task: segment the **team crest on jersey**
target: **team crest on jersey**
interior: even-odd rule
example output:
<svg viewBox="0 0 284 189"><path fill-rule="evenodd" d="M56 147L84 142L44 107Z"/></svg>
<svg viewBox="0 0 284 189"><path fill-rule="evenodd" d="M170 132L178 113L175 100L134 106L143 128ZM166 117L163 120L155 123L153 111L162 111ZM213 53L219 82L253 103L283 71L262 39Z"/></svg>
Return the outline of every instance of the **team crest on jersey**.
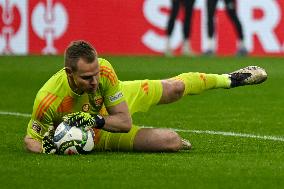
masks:
<svg viewBox="0 0 284 189"><path fill-rule="evenodd" d="M102 106L103 102L103 98L101 97L97 97L99 98L95 98L95 106L100 107Z"/></svg>
<svg viewBox="0 0 284 189"><path fill-rule="evenodd" d="M95 112L99 112L100 110L103 105L104 100L103 98L100 94L92 95L94 94L89 94L89 99L90 107L91 111Z"/></svg>
<svg viewBox="0 0 284 189"><path fill-rule="evenodd" d="M36 133L40 134L40 133L42 129L40 125L35 121L34 120L32 124L32 128Z"/></svg>
<svg viewBox="0 0 284 189"><path fill-rule="evenodd" d="M90 109L90 104L84 104L82 107L82 111L84 112L88 112Z"/></svg>

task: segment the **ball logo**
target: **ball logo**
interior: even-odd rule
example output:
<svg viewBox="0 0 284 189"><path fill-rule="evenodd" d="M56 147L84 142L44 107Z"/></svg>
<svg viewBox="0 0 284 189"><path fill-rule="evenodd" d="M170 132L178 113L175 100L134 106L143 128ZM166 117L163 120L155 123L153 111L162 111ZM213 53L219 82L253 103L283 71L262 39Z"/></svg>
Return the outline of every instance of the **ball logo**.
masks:
<svg viewBox="0 0 284 189"><path fill-rule="evenodd" d="M26 53L27 49L27 43L25 43L27 38L26 9L27 5L26 1L6 0L0 0L0 53L7 54L17 53L20 54Z"/></svg>
<svg viewBox="0 0 284 189"><path fill-rule="evenodd" d="M46 45L43 50L42 49L43 54L55 54L58 52L57 51L54 45L54 40L55 40L61 37L65 32L67 28L68 18L68 16L65 8L62 4L58 2L54 3L53 2L52 0L46 0L46 5L42 2L38 3L35 7L32 13L32 27L35 33L42 39L46 41Z"/></svg>

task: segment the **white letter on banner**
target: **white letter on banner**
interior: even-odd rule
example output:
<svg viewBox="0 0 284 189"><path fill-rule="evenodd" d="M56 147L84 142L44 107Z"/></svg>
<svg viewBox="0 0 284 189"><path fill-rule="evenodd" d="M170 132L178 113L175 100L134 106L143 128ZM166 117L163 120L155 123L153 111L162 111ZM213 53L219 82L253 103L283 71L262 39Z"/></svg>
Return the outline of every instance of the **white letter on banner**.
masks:
<svg viewBox="0 0 284 189"><path fill-rule="evenodd" d="M253 49L253 36L256 35L260 41L264 50L272 53L280 52L281 48L279 42L275 33L273 32L281 20L279 6L277 5L277 1L265 0L250 1L246 0L241 0L243 1L239 1L239 14L243 24L245 38L248 49L251 50ZM258 9L262 10L264 14L262 18L256 21L253 17L253 9Z"/></svg>
<svg viewBox="0 0 284 189"><path fill-rule="evenodd" d="M169 8L171 7L170 0L159 1L155 0L145 0L144 3L143 9L143 13L148 22L162 30L166 30L169 17L169 15L167 15L161 12L161 8L164 7ZM142 36L142 43L149 48L154 51L159 52L163 52L165 51L166 41L166 35L161 35L157 33L154 30L150 29ZM180 21L176 19L175 24L175 25L171 38L171 48L173 49L177 48L182 41L182 25Z"/></svg>

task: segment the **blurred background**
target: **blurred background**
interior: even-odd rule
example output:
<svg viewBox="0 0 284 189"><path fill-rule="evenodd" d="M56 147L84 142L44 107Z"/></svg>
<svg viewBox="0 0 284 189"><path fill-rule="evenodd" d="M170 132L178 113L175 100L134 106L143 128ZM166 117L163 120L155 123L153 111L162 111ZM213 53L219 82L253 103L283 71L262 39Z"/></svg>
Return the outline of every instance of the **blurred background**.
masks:
<svg viewBox="0 0 284 189"><path fill-rule="evenodd" d="M163 55L166 47L167 36L166 35L167 24L171 9L171 0L82 0L84 1L73 0L0 0L0 54L15 54L19 55L32 54L62 54L65 48L72 40L83 39L92 43L100 54L107 55ZM283 15L284 9L284 0L236 0L236 10L243 27L244 38L245 38L244 44L249 54L255 56L260 56L275 55L280 56L284 55L284 19ZM235 54L237 46L236 33L235 29L226 13L224 1L220 0L217 5L215 21L216 30L215 33L215 50L217 55L231 55ZM202 53L207 49L208 45L207 33L206 0L195 0L191 28L191 49L198 54ZM181 54L182 40L182 23L184 18L183 9L180 9L177 17L175 21L175 26L172 33L170 46L175 55Z"/></svg>

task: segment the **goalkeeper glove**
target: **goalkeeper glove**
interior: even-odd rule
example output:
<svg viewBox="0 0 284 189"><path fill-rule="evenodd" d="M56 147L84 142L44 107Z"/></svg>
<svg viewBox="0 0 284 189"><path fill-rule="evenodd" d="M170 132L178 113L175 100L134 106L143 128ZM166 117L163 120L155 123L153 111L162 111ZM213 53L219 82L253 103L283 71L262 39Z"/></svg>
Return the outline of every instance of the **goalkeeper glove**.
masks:
<svg viewBox="0 0 284 189"><path fill-rule="evenodd" d="M53 140L55 131L53 126L51 126L47 129L49 130L44 134L44 136L42 140L42 153L51 154L55 154L57 150Z"/></svg>
<svg viewBox="0 0 284 189"><path fill-rule="evenodd" d="M104 118L98 115L92 115L88 113L84 112L74 112L76 113L71 113L64 116L63 119L64 122L71 126L82 127L86 129L92 127L100 129L105 125L105 121Z"/></svg>

